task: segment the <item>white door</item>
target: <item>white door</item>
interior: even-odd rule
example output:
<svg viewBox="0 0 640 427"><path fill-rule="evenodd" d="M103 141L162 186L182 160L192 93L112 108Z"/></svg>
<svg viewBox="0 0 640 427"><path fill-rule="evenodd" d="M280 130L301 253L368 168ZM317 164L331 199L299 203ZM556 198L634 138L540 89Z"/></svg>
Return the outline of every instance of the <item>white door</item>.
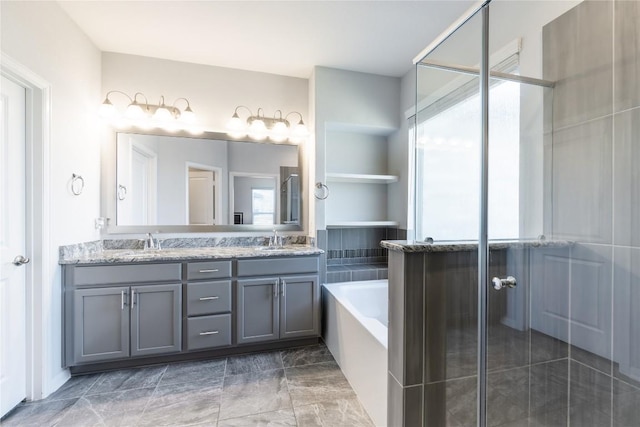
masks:
<svg viewBox="0 0 640 427"><path fill-rule="evenodd" d="M26 267L19 262L20 257L26 257L25 202L26 179L25 166L25 89L2 76L0 100L0 416L4 415L26 397L26 305L25 301Z"/></svg>
<svg viewBox="0 0 640 427"><path fill-rule="evenodd" d="M202 224L209 225L216 224L215 219L215 182L214 171L189 168L189 187L188 191L189 203L189 224Z"/></svg>

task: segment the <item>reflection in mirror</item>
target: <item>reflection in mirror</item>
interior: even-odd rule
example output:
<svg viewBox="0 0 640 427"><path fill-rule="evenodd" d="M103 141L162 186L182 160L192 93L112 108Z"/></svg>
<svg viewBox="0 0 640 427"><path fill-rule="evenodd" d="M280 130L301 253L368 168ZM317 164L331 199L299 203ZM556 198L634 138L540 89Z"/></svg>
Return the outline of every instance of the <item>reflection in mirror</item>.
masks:
<svg viewBox="0 0 640 427"><path fill-rule="evenodd" d="M300 178L299 169L296 167L280 167L280 178L283 178L280 185L280 199L281 203L280 208L280 222L284 224L298 224L300 220Z"/></svg>
<svg viewBox="0 0 640 427"><path fill-rule="evenodd" d="M230 141L173 136L118 133L116 139L116 226L245 225L300 224L300 187L298 161L298 147L293 145Z"/></svg>
<svg viewBox="0 0 640 427"><path fill-rule="evenodd" d="M277 197L276 188L277 176L261 175L247 175L236 173L232 173L232 184L231 191L233 195L233 204L231 208L235 219L234 222L238 224L273 225L277 223Z"/></svg>

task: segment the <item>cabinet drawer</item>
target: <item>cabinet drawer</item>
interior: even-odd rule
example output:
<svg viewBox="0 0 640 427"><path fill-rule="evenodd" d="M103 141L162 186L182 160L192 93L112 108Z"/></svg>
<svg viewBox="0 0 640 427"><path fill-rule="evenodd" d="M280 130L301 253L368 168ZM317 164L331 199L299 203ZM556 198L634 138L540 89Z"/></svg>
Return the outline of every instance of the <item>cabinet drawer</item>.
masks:
<svg viewBox="0 0 640 427"><path fill-rule="evenodd" d="M237 272L238 276L254 276L277 275L308 273L318 273L318 257L298 257L276 258L269 257L262 259L242 259L237 261Z"/></svg>
<svg viewBox="0 0 640 427"><path fill-rule="evenodd" d="M142 282L175 281L181 281L181 263L170 263L168 264L149 264L127 265L77 266L73 268L73 285L79 285L110 284L126 284Z"/></svg>
<svg viewBox="0 0 640 427"><path fill-rule="evenodd" d="M226 312L231 312L231 280L225 281L207 282L187 283L187 312L188 316L211 314Z"/></svg>
<svg viewBox="0 0 640 427"><path fill-rule="evenodd" d="M187 329L188 341L187 346L188 350L191 350L231 345L231 314L224 314L220 315L206 316L187 319Z"/></svg>
<svg viewBox="0 0 640 427"><path fill-rule="evenodd" d="M191 280L196 279L210 279L231 277L231 260L225 261L191 262L187 264L187 279Z"/></svg>

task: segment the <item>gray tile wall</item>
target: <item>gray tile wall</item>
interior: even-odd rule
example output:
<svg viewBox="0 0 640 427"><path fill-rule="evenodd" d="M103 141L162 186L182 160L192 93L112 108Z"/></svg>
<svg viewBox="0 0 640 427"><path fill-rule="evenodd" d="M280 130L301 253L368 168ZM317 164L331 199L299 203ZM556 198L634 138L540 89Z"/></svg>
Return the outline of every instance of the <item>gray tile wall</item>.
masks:
<svg viewBox="0 0 640 427"><path fill-rule="evenodd" d="M381 240L389 240L406 239L406 230L391 228L332 228L322 232L327 236L326 246L321 248L325 249L326 264L327 268L326 283L383 279L387 279L387 250L379 246Z"/></svg>
<svg viewBox="0 0 640 427"><path fill-rule="evenodd" d="M553 93L553 124L551 149L547 149L545 166L551 175L551 185L546 189L551 213L546 217L545 231L550 230L553 237L570 239L577 242L569 257L560 262L568 275L566 281L566 300L562 300L548 288L546 298L565 303L555 328L565 329L571 344L568 350L570 375L568 381L570 399L567 408L570 425L624 426L638 424L640 393L640 320L640 234L640 81L640 2L623 0L585 1L543 28L544 78L557 81ZM531 306L532 315L543 307L535 307L546 302L534 299Z"/></svg>
<svg viewBox="0 0 640 427"><path fill-rule="evenodd" d="M477 373L477 251L429 253L405 253L393 251L389 255L390 278L389 299L389 425L422 425L431 426L454 425L474 425ZM489 297L490 326L489 337L490 400L489 407L494 424L503 424L529 417L529 386L533 384L558 381L554 378L533 378L529 333L504 326L504 320L507 316L506 293L492 292ZM543 336L536 340L536 364L540 365L560 359L566 360L567 352L558 349L560 341ZM514 256L505 250L490 253L490 275L505 276L510 258ZM517 302L524 308L529 302L524 298ZM538 410L544 407L544 402L536 402ZM529 257L518 250L518 257ZM422 398L416 403L414 398L419 394ZM408 424L406 420L422 420Z"/></svg>

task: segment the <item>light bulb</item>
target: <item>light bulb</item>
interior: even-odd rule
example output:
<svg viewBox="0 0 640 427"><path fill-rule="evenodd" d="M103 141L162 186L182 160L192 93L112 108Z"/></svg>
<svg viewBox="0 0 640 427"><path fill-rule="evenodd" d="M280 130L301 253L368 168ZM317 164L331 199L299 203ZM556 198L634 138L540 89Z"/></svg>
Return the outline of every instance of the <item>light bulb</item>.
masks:
<svg viewBox="0 0 640 427"><path fill-rule="evenodd" d="M133 103L129 104L124 115L128 118L133 120L134 119L141 119L145 117L145 114L141 106L134 101Z"/></svg>
<svg viewBox="0 0 640 427"><path fill-rule="evenodd" d="M287 139L289 131L288 127L284 121L279 121L274 124L271 130L270 139L276 142L281 142Z"/></svg>
<svg viewBox="0 0 640 427"><path fill-rule="evenodd" d="M179 119L183 122L188 124L192 124L196 122L195 113L189 108L191 107L187 107L180 115Z"/></svg>
<svg viewBox="0 0 640 427"><path fill-rule="evenodd" d="M105 99L105 101L100 105L99 110L98 112L100 117L105 118L110 118L116 115L116 110L113 104L107 99Z"/></svg>
<svg viewBox="0 0 640 427"><path fill-rule="evenodd" d="M159 106L156 110L153 116L153 119L157 121L168 121L172 119L172 115L170 111L165 107L163 106Z"/></svg>
<svg viewBox="0 0 640 427"><path fill-rule="evenodd" d="M228 131L227 134L233 138L241 138L245 136L246 132L245 125L236 113L229 119L226 126Z"/></svg>
<svg viewBox="0 0 640 427"><path fill-rule="evenodd" d="M250 125L249 130L249 136L253 139L258 140L262 140L266 138L267 134L267 129L265 124L263 120L259 119L254 119Z"/></svg>
<svg viewBox="0 0 640 427"><path fill-rule="evenodd" d="M308 131L302 120L300 120L300 121L293 129L291 133L291 138L292 142L296 142L298 143L304 141L305 139L308 135Z"/></svg>

